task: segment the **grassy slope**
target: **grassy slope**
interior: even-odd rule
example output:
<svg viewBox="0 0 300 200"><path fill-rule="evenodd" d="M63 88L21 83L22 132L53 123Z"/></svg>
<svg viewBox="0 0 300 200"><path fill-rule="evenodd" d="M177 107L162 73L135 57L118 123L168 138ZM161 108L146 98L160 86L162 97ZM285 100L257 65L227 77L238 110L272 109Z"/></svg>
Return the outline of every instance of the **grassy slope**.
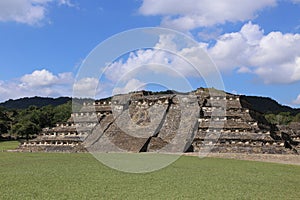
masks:
<svg viewBox="0 0 300 200"><path fill-rule="evenodd" d="M183 157L165 169L156 172L144 174L131 174L115 171L103 165L96 160L89 154L19 153L0 153L0 199L184 199L188 198L199 199L297 199L300 195L299 185L300 181L300 167L296 166L254 162L208 158L202 159L195 157Z"/></svg>
<svg viewBox="0 0 300 200"><path fill-rule="evenodd" d="M19 146L19 142L17 141L0 141L0 152L8 150L12 150L17 148Z"/></svg>

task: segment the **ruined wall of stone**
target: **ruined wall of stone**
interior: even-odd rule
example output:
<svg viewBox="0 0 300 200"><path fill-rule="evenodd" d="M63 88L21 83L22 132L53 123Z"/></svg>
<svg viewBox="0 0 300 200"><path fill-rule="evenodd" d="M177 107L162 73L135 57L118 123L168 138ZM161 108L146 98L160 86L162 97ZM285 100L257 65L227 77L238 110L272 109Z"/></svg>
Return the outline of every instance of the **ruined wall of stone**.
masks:
<svg viewBox="0 0 300 200"><path fill-rule="evenodd" d="M247 102L242 102L239 96L221 93L212 95L202 90L196 94L203 100L199 104L201 108L202 114L201 118L199 120L199 129L193 143L194 151L202 151L200 150L212 146L211 152L215 152L226 153L230 152L237 153L278 153L282 154L287 153L296 153L297 149L295 148L289 148L288 142L281 137L272 137L276 134L272 128L260 113L253 111Z"/></svg>
<svg viewBox="0 0 300 200"><path fill-rule="evenodd" d="M239 153L297 153L300 149L300 133L288 127L281 127L289 137L271 127L260 113L253 111L250 106L238 96L218 91L201 88L188 94L152 94L146 91L123 95L118 95L112 98L91 103L85 103L80 111L72 114L67 122L59 124L55 127L46 129L35 139L22 144L21 149L37 151L64 151L71 152L88 150L92 152L172 152L183 152L188 150L199 151L203 148L213 147L210 151L224 153L230 152Z"/></svg>

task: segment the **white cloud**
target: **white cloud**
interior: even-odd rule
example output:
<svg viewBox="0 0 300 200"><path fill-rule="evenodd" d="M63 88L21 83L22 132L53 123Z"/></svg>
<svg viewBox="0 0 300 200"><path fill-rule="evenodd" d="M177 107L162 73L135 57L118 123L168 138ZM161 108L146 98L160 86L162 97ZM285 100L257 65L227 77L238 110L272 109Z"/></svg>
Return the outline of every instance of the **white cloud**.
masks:
<svg viewBox="0 0 300 200"><path fill-rule="evenodd" d="M70 1L72 0L58 0L58 5L65 5L71 7L75 7L75 4Z"/></svg>
<svg viewBox="0 0 300 200"><path fill-rule="evenodd" d="M163 71L164 70L161 66L157 66L157 64L167 65L169 61L169 59L165 52L157 50L148 49L146 50L140 50L136 52L131 52L127 60L126 61L120 60L111 64L105 73L105 76L110 80L116 83L122 79L123 81L127 81L133 78L133 77L147 66L151 66L152 69L158 73Z"/></svg>
<svg viewBox="0 0 300 200"><path fill-rule="evenodd" d="M300 105L300 93L297 98L293 101L293 104L298 105Z"/></svg>
<svg viewBox="0 0 300 200"><path fill-rule="evenodd" d="M265 83L292 83L300 80L300 34L284 34L280 32L271 32L265 35L258 25L253 24L250 22L245 24L239 32L229 33L223 35L219 37L215 45L208 50L211 56L221 70L232 70L236 68L240 68L239 72L246 72L246 68L256 74L263 79Z"/></svg>
<svg viewBox="0 0 300 200"><path fill-rule="evenodd" d="M23 97L34 96L69 96L71 95L73 80L73 74L69 72L56 75L44 69L42 70L37 70L30 74L26 74L20 78L8 81L0 81L0 102L11 98L12 99Z"/></svg>
<svg viewBox="0 0 300 200"><path fill-rule="evenodd" d="M27 74L22 77L21 78L22 84L32 87L37 87L50 85L58 81L58 77L54 75L50 72L44 69L42 70L37 70L30 74Z"/></svg>
<svg viewBox="0 0 300 200"><path fill-rule="evenodd" d="M130 92L135 91L143 90L145 86L145 83L142 82L136 79L132 79L128 81L125 86L121 88L122 87L118 87L114 88L113 93L114 94L125 94Z"/></svg>
<svg viewBox="0 0 300 200"><path fill-rule="evenodd" d="M90 77L86 77L76 81L73 86L73 96L78 97L90 97L92 98L96 96L97 92L97 87L99 83L99 80L95 78Z"/></svg>
<svg viewBox="0 0 300 200"><path fill-rule="evenodd" d="M222 29L220 28L210 27L212 28L206 28L206 29L199 32L197 36L199 37L199 39L204 41L215 40L221 35L222 31Z"/></svg>
<svg viewBox="0 0 300 200"><path fill-rule="evenodd" d="M251 69L247 68L249 67L242 66L244 67L240 67L237 71L239 73L251 73L252 72Z"/></svg>
<svg viewBox="0 0 300 200"><path fill-rule="evenodd" d="M49 3L56 3L60 5L65 5L74 7L70 0L1 0L0 3L0 21L5 22L12 21L25 24L32 25L38 24L44 19L47 12L47 7Z"/></svg>
<svg viewBox="0 0 300 200"><path fill-rule="evenodd" d="M125 82L137 76L141 77L141 72L144 74L152 72L149 76L153 76L153 73L158 75L165 74L166 76L181 77L199 77L206 74L211 70L209 67L212 64L209 59L207 55L204 51L207 46L208 45L200 43L196 45L186 46L184 45L182 48L181 44L177 43L174 35L168 35L160 35L159 41L157 43L152 49L140 50L133 52L131 52L126 60L119 60L113 63L106 69L105 74L106 78L115 83L121 80ZM196 65L201 67L201 69L193 67ZM201 71L201 74L198 72Z"/></svg>
<svg viewBox="0 0 300 200"><path fill-rule="evenodd" d="M108 79L114 82L123 81L127 81L133 78L138 75L142 72L146 73L151 71L157 74L164 74L172 76L201 76L191 65L181 58L164 51L153 49L149 49L147 50L140 50L136 52L131 52L129 58L125 61L121 60L113 63L114 64L110 65L105 74ZM193 48L189 53L187 49L176 53L186 54L186 55L190 53L190 57L192 60Z"/></svg>
<svg viewBox="0 0 300 200"><path fill-rule="evenodd" d="M257 12L269 6L276 6L276 0L261 0L259 1L245 0L242 2L239 0L213 0L215 1L207 0L188 0L184 1L180 0L165 0L161 1L155 0L144 0L140 8L139 7L139 12L144 15L159 15L163 16L162 25L168 27L186 31L194 29L198 27L203 27L212 26L218 24L223 24L229 22L245 21L256 17Z"/></svg>
<svg viewBox="0 0 300 200"><path fill-rule="evenodd" d="M300 0L291 0L294 4L295 2L295 4L300 3Z"/></svg>
<svg viewBox="0 0 300 200"><path fill-rule="evenodd" d="M221 71L228 71L237 70L238 73L252 73L258 76L267 84L277 83L286 84L296 82L300 80L300 34L293 34L277 32L271 32L267 34L258 26L249 22L242 27L239 32L228 33L218 36L218 32L214 35L204 32L199 33L200 37L212 38L216 39L216 44L212 46L202 43L201 46L207 49L207 50ZM139 9L140 13L147 16L155 15L162 16L161 25L185 31L189 31L201 27L209 27L209 29L221 24L228 22L247 21L256 17L258 12L268 7L276 6L279 0L264 0L258 1L244 0L242 3L238 0L216 0L212 1L208 0L189 0L185 1L179 0L166 0L162 1L152 0L143 0L142 4ZM186 65L177 65L173 62L173 67L178 70L183 69L185 75L189 75ZM197 59L197 55L187 54L183 54L184 51L177 51L178 54ZM290 0L291 3L300 3L300 0ZM172 48L174 44L168 43L164 44ZM191 51L191 47L184 50Z"/></svg>
<svg viewBox="0 0 300 200"><path fill-rule="evenodd" d="M73 78L72 73L61 73L57 75L55 75L51 72L45 69L41 69L43 70L35 70L33 73L24 75L20 80L21 80L21 84L24 88L24 86L34 88L39 88L41 87L50 86L54 84L60 84L69 83L73 81Z"/></svg>
<svg viewBox="0 0 300 200"><path fill-rule="evenodd" d="M300 81L300 34L284 34L280 32L271 32L267 34L257 25L248 22L237 32L227 33L218 37L215 45L211 46L204 43L199 43L198 46L185 47L180 49L179 46L171 35L161 35L160 39L154 47L154 49L141 50L131 53L126 61L118 61L113 63L107 70L105 74L108 79L116 82L126 77L127 81L135 77L138 72L146 69L145 66L150 65L151 70L157 73L176 76L191 77L204 77L211 72L207 60L198 52L203 52L202 48L206 49L208 53L221 71L232 71L237 70L238 73L251 73L259 77L267 84L277 83L284 84ZM193 64L196 63L200 68L201 74L182 58L183 57ZM156 49L169 49L172 53L167 52L163 50ZM136 71L136 73L131 72Z"/></svg>
<svg viewBox="0 0 300 200"><path fill-rule="evenodd" d="M31 0L3 0L1 1L0 2L0 21L15 21L21 23L25 23L31 25L38 23L41 20L45 17L45 6L47 2L47 1L38 2Z"/></svg>

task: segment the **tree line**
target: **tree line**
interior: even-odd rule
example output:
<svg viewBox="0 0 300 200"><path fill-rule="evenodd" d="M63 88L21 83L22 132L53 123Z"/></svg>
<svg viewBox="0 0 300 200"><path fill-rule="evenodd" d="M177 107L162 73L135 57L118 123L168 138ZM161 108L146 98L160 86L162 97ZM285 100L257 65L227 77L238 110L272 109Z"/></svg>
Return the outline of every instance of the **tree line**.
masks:
<svg viewBox="0 0 300 200"><path fill-rule="evenodd" d="M296 115L289 112L281 112L277 114L272 113L266 114L265 113L265 117L268 122L272 124L279 125L287 125L292 122L300 122L300 113L296 114Z"/></svg>
<svg viewBox="0 0 300 200"><path fill-rule="evenodd" d="M55 126L56 123L65 121L69 118L72 111L72 101L57 106L49 105L41 107L34 106L30 106L25 109L11 109L0 107L0 138L5 138L3 137L12 138L10 137L17 138L29 138L38 134L43 128Z"/></svg>

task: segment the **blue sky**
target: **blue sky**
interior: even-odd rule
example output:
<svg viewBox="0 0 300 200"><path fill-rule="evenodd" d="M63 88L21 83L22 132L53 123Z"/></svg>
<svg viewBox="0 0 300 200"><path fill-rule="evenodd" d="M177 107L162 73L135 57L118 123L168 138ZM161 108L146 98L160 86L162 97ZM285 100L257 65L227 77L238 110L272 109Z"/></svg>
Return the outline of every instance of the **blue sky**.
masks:
<svg viewBox="0 0 300 200"><path fill-rule="evenodd" d="M242 4L240 0L217 0L213 1L205 0L165 0L161 1L153 0L31 0L0 0L0 101L27 96L71 96L74 80L76 83L75 88L82 92L82 96L91 96L94 91L93 85L99 84L99 80L94 77L87 77L76 82L76 77L82 63L92 50L100 43L114 35L134 28L153 27L164 27L179 31L191 37L201 45L217 66L223 78L225 91L249 95L269 96L283 104L300 107L300 0L262 0L258 1L244 0ZM145 64L145 57L152 53L146 50L123 56L123 61L114 63L113 72L122 73L135 64ZM123 86L124 91L129 91L144 83L142 79L134 78L127 81ZM202 81L192 77L192 87L196 88L201 86ZM189 72L181 66L180 71L185 76L189 76ZM154 58L159 62L159 58L171 56L164 54ZM120 77L113 76L114 81ZM178 69L174 61L174 69ZM164 45L171 44L165 41Z"/></svg>

